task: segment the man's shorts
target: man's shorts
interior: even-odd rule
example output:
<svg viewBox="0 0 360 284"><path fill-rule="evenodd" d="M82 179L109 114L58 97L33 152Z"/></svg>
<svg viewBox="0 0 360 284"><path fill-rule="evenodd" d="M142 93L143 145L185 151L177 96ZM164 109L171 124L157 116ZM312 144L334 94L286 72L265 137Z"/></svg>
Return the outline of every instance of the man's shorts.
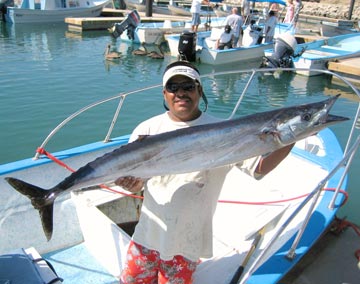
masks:
<svg viewBox="0 0 360 284"><path fill-rule="evenodd" d="M157 251L148 249L131 241L129 245L125 267L122 272L120 283L123 284L138 284L142 283L151 284L179 283L190 284L192 283L192 276L197 266L197 262L193 262L179 255L175 256L172 260L168 261L161 260Z"/></svg>
<svg viewBox="0 0 360 284"><path fill-rule="evenodd" d="M200 25L201 24L200 13L193 13L192 16L192 23L191 21L192 26Z"/></svg>

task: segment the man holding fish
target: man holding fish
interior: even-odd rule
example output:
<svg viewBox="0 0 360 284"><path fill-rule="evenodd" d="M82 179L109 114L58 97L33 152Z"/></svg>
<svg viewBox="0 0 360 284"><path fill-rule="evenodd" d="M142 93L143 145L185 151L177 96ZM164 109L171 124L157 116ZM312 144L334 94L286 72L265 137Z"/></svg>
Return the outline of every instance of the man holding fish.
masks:
<svg viewBox="0 0 360 284"><path fill-rule="evenodd" d="M233 165L229 165L211 169L188 173L157 176L144 180L138 177L129 176L118 178L115 183L132 192L137 192L144 189L144 200L139 222L129 246L126 264L121 276L120 283L126 284L135 283L192 283L192 277L200 257L208 258L212 256L212 219L223 183L227 174ZM195 66L185 61L178 61L168 65L163 76L163 89L164 105L167 111L143 122L137 126L132 134L129 142L148 136L197 125L202 125L220 121L220 119L210 116L199 109L200 99L204 100L207 107L207 101L202 86L199 72ZM294 144L293 143L271 153L265 157L258 156L236 164L240 169L256 178L260 178L272 170L288 155Z"/></svg>
<svg viewBox="0 0 360 284"><path fill-rule="evenodd" d="M51 188L46 189L14 177L5 177L6 181L16 190L29 198L34 208L38 210L45 236L48 241L53 237L53 226L54 204L58 196L76 190L88 188L113 182L131 191L139 191L144 187L144 199L141 216L128 250L127 263L121 277L121 283L192 283L192 275L200 258L212 257L212 220L222 185L229 170L235 165L255 178L260 178L276 167L289 153L295 142L317 133L328 126L348 120L348 118L330 114L330 110L340 95L330 97L323 101L272 110L223 121L208 115L198 107L202 97L207 107L207 101L203 91L198 70L188 62L180 61L171 64L166 68L163 77L163 87L164 105L167 111L142 123L134 130L129 143L107 153L84 165Z"/></svg>

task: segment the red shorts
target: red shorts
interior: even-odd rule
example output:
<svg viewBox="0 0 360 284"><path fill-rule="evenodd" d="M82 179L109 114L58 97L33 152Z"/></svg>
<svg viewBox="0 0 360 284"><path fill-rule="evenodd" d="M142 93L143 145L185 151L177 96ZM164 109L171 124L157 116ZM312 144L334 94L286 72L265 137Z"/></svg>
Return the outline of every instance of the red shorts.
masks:
<svg viewBox="0 0 360 284"><path fill-rule="evenodd" d="M193 262L181 256L174 256L173 260L167 261L161 260L157 251L148 249L131 241L128 250L126 263L121 275L120 283L125 284L156 284L175 283L192 284L192 276L197 266L197 262Z"/></svg>

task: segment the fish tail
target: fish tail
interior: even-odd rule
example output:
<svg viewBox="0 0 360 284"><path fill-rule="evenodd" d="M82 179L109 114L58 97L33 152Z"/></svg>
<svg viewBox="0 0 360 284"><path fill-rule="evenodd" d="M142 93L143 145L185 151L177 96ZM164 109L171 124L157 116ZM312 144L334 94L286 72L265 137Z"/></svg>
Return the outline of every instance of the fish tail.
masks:
<svg viewBox="0 0 360 284"><path fill-rule="evenodd" d="M16 190L20 193L26 196L30 199L32 204L34 208L38 210L40 215L42 226L46 237L48 241L51 239L53 230L53 210L55 197L51 192L50 190L46 190L36 186L15 178L8 177L4 179Z"/></svg>

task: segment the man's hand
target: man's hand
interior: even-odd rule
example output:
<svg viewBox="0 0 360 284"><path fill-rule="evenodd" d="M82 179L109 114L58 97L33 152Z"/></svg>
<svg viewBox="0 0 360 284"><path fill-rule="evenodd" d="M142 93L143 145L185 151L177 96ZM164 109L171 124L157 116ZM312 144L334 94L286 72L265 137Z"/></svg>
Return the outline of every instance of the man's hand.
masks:
<svg viewBox="0 0 360 284"><path fill-rule="evenodd" d="M115 180L115 184L131 192L140 192L144 185L144 181L140 178L138 178L131 176L127 176L125 177L121 177Z"/></svg>

